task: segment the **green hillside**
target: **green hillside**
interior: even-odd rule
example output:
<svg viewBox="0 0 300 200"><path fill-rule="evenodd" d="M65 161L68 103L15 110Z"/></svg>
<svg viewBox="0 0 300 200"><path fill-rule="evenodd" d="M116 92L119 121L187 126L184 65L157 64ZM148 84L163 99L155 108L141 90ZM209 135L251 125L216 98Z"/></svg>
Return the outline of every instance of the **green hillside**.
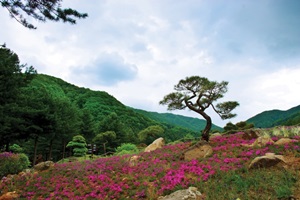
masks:
<svg viewBox="0 0 300 200"><path fill-rule="evenodd" d="M287 126L300 125L300 112L298 112L296 113L291 115L284 119L276 121L274 124L274 126L277 126L282 125Z"/></svg>
<svg viewBox="0 0 300 200"><path fill-rule="evenodd" d="M171 136L172 140L182 138L185 134L190 133L193 135L200 134L192 129L191 130L192 125L186 126L178 126L173 123L169 123L165 120L155 119L153 119L148 116L136 111L136 110L126 106L119 101L115 98L106 92L100 91L95 91L85 88L81 88L74 85L68 83L58 78L53 77L46 75L39 75L33 80L31 85L44 88L49 93L53 96L60 98L64 98L69 100L78 110L81 114L84 111L89 113L92 117L93 122L98 123L107 118L110 114L115 113L125 128L129 133L135 135L130 138L136 138L136 134L142 130L150 126L155 125L160 125L164 127L166 136Z"/></svg>
<svg viewBox="0 0 300 200"><path fill-rule="evenodd" d="M178 126L168 123L154 120L126 106L111 95L106 92L100 91L95 91L70 84L58 78L46 75L38 74L34 78L26 87L22 88L22 104L19 109L17 125L13 130L16 134L10 133L11 137L7 139L10 145L15 144L20 145L32 161L37 155L41 155L45 159L51 158L54 161L60 160L64 156L66 157L71 155L72 150L65 147L68 142L72 140L72 137L79 134L83 135L89 145L92 143L97 145L97 154L101 154L109 152L114 152L116 148L124 143L138 144L151 142L158 137L164 137L167 143L183 138L187 135L195 137L199 137L199 133L186 127ZM150 133L141 139L138 134L142 131L152 129L159 126L164 131L154 134ZM2 140L0 148L5 145ZM95 139L97 135L98 139Z"/></svg>
<svg viewBox="0 0 300 200"><path fill-rule="evenodd" d="M199 132L205 128L206 122L205 120L196 118L188 117L180 115L173 114L169 113L163 113L151 112L138 109L133 109L137 112L143 114L143 115L148 117L153 120L162 122L178 126L190 129L194 131ZM213 124L212 126L212 130L222 131L224 130L220 127Z"/></svg>
<svg viewBox="0 0 300 200"><path fill-rule="evenodd" d="M257 127L263 128L267 128L280 125L295 125L299 123L300 113L300 105L285 111L277 110L275 110L265 111L261 113L254 116L247 120L248 123L252 123Z"/></svg>

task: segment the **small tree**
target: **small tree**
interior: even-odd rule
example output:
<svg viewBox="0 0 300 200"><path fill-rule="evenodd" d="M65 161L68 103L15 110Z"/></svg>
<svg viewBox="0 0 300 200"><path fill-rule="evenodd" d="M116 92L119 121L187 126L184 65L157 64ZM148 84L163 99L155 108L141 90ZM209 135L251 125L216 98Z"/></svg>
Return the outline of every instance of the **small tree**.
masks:
<svg viewBox="0 0 300 200"><path fill-rule="evenodd" d="M77 135L73 137L72 141L71 141L67 144L67 148L68 147L74 148L73 149L74 156L78 157L85 156L88 150L86 147L87 145L84 137L80 135Z"/></svg>
<svg viewBox="0 0 300 200"><path fill-rule="evenodd" d="M155 139L162 136L164 132L164 130L161 126L157 125L152 125L154 126L150 126L143 130L138 133L138 137L141 142L145 142L146 144L150 144Z"/></svg>
<svg viewBox="0 0 300 200"><path fill-rule="evenodd" d="M245 122L246 121L242 121L240 122L239 122L234 125L234 124L230 122L228 123L224 126L224 130L229 133L233 133L239 131L241 131L253 128L254 126L254 124Z"/></svg>
<svg viewBox="0 0 300 200"><path fill-rule="evenodd" d="M97 146L103 145L103 152L106 153L106 144L111 145L111 144L117 137L116 133L113 131L105 131L107 132L103 132L96 135L93 140L93 143L97 144Z"/></svg>
<svg viewBox="0 0 300 200"><path fill-rule="evenodd" d="M212 121L210 116L206 113L206 109L211 106L216 113L223 119L228 119L237 115L230 112L239 105L237 101L229 101L221 103L214 105L213 103L222 97L227 92L227 88L228 82L223 81L220 83L214 81L210 81L206 78L197 76L192 76L185 79L180 80L178 84L174 86L174 90L176 91L165 96L162 101L159 102L160 104L168 106L168 110L182 110L188 108L193 111L199 114L206 120L206 124L205 128L202 133L202 140L209 141L209 133L212 125Z"/></svg>

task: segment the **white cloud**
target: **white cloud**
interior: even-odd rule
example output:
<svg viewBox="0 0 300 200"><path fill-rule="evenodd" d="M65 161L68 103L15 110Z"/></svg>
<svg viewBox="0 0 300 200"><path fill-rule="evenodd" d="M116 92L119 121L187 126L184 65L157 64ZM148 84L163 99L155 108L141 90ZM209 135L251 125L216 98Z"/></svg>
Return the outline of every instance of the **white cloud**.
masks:
<svg viewBox="0 0 300 200"><path fill-rule="evenodd" d="M152 0L140 1L136 0L122 1L107 0L87 3L79 1L63 0L63 6L70 7L89 14L87 19L77 20L77 25L50 22L44 23L36 23L38 30L27 30L8 16L4 9L0 12L1 24L0 34L2 40L0 44L6 42L7 46L16 52L20 57L22 63L27 63L36 67L39 73L44 73L61 78L73 84L93 89L106 91L127 105L147 110L165 112L167 107L157 105L163 96L173 91L173 87L179 80L192 75L198 75L217 81L229 81L229 90L223 100L237 100L241 105L236 109L237 117L231 120L235 122L245 120L260 112L270 109L287 109L300 104L297 90L299 73L300 54L299 29L300 25L299 16L299 1L291 0L289 5L283 0L274 1L267 0L262 2L258 0L237 2L232 0L206 1ZM222 126L229 121L222 121L217 115L212 114L214 123ZM190 111L175 111L174 113L201 117Z"/></svg>

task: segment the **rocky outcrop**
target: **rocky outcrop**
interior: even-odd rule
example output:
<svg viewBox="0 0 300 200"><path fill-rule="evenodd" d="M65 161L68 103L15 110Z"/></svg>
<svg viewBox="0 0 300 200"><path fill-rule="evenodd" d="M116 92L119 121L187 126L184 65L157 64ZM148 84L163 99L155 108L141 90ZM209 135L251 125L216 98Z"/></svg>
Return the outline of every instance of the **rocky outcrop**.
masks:
<svg viewBox="0 0 300 200"><path fill-rule="evenodd" d="M256 157L254 160L253 159L249 166L249 169L266 168L267 168L279 165L280 164L284 164L286 163L283 156L281 155L276 155L273 153L266 153L265 156Z"/></svg>
<svg viewBox="0 0 300 200"><path fill-rule="evenodd" d="M161 148L165 145L165 141L164 138L161 137L152 142L152 144L150 144L150 145L146 147L145 152L150 152L155 150L159 148Z"/></svg>
<svg viewBox="0 0 300 200"><path fill-rule="evenodd" d="M183 153L184 159L184 160L189 161L195 159L205 158L211 156L213 152L213 151L212 147L208 144L203 144L205 145L196 145L192 147Z"/></svg>
<svg viewBox="0 0 300 200"><path fill-rule="evenodd" d="M42 162L34 166L34 170L38 171L42 171L47 170L53 167L54 167L54 162L52 161L45 161L47 162Z"/></svg>
<svg viewBox="0 0 300 200"><path fill-rule="evenodd" d="M250 129L250 130L243 131L245 132L242 134L242 139L246 140L250 140L255 139L259 137L258 135L260 135L255 131Z"/></svg>
<svg viewBox="0 0 300 200"><path fill-rule="evenodd" d="M135 155L131 157L130 156L129 163L130 168L131 167L136 166L139 160L139 158L142 156Z"/></svg>
<svg viewBox="0 0 300 200"><path fill-rule="evenodd" d="M169 195L165 196L158 197L158 200L204 200L204 195L201 194L196 187L190 187L187 189L183 190L179 190Z"/></svg>
<svg viewBox="0 0 300 200"><path fill-rule="evenodd" d="M249 147L262 147L267 145L268 144L274 144L274 142L271 138L267 137L259 137L251 144L242 144L242 146Z"/></svg>
<svg viewBox="0 0 300 200"><path fill-rule="evenodd" d="M19 194L15 193L17 192L15 191L11 192L8 192L4 194L1 196L0 195L0 200L10 200L19 199Z"/></svg>
<svg viewBox="0 0 300 200"><path fill-rule="evenodd" d="M298 141L293 139L287 138L282 138L280 139L273 144L278 145L283 145L291 143L296 141Z"/></svg>
<svg viewBox="0 0 300 200"><path fill-rule="evenodd" d="M211 135L210 138L211 139L218 137L221 137L223 135L219 133L215 133Z"/></svg>

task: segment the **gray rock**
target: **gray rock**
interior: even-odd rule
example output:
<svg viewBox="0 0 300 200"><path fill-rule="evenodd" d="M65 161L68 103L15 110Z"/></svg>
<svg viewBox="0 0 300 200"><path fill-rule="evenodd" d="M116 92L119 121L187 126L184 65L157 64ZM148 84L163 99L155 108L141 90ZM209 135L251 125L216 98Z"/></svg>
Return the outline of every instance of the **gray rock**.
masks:
<svg viewBox="0 0 300 200"><path fill-rule="evenodd" d="M204 199L204 196L198 190L196 187L190 187L187 189L183 190L179 190L169 195L165 196L158 197L158 200L200 200Z"/></svg>
<svg viewBox="0 0 300 200"><path fill-rule="evenodd" d="M39 163L38 164L34 166L34 170L38 171L42 171L47 170L53 167L54 166L54 162L52 161L48 161Z"/></svg>

